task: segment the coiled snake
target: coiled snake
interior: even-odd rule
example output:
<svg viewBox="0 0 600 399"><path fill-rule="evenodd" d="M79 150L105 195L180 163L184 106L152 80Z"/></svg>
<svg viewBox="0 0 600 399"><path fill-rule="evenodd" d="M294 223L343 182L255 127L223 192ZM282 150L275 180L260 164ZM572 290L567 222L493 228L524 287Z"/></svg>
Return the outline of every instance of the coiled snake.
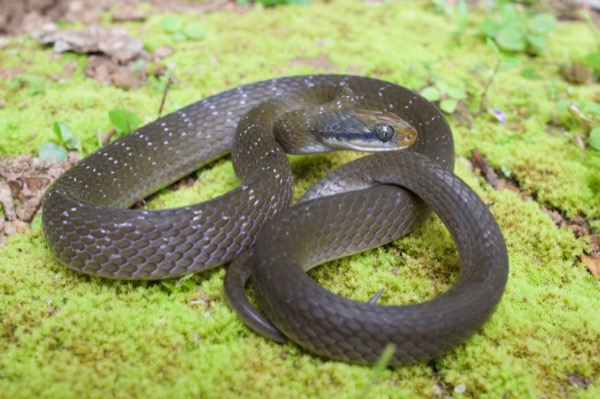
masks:
<svg viewBox="0 0 600 399"><path fill-rule="evenodd" d="M61 176L46 192L43 208L43 227L50 249L61 262L80 272L116 279L155 279L175 277L228 263L245 252L244 262L239 261L228 276L228 300L243 309L243 284L251 273L258 301L268 320L286 337L322 356L360 363L374 363L387 343L396 345L392 364L403 364L435 358L473 334L490 316L500 299L507 280L508 259L502 234L485 204L453 172L454 152L451 131L438 110L426 100L401 86L369 78L340 75L311 75L276 79L242 86L207 98L157 120L96 151ZM323 290L304 271L322 262L389 242L415 228L430 213L419 196L441 217L455 239L461 260L460 273L454 286L443 295L418 305L384 306L348 300ZM216 199L181 208L152 211L126 208L145 197L231 151L240 187ZM324 150L328 146L380 151L414 141L413 126L419 135L408 151L379 152L343 166L311 189L302 202L283 212L292 200L293 180L283 148L299 153ZM288 130L305 132L299 135L285 135ZM322 129L322 135L307 134Z"/></svg>

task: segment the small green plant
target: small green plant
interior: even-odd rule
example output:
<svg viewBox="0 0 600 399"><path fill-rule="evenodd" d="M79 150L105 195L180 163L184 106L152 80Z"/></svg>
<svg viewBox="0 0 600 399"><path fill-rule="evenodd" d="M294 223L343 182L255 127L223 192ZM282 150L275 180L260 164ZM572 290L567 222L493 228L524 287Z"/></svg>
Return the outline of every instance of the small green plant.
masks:
<svg viewBox="0 0 600 399"><path fill-rule="evenodd" d="M444 112L450 114L454 113L458 105L459 101L467 98L467 95L464 90L458 87L450 85L438 78L432 85L428 86L421 91L421 95L431 102L439 102L439 108Z"/></svg>
<svg viewBox="0 0 600 399"><path fill-rule="evenodd" d="M161 283L169 292L174 293L179 293L183 291L188 291L194 289L195 285L191 279L194 275L194 273L190 273L183 276L177 279L166 280L162 280Z"/></svg>
<svg viewBox="0 0 600 399"><path fill-rule="evenodd" d="M584 63L594 71L594 74L597 78L600 74L600 52L595 52L586 56L584 60Z"/></svg>
<svg viewBox="0 0 600 399"><path fill-rule="evenodd" d="M547 33L554 29L556 25L556 20L552 15L544 13L531 14L527 9L519 8L512 4L508 3L503 5L495 15L486 18L483 22L481 29L484 36L493 40L503 50L514 52L524 52L528 54L534 55L545 52L547 48L546 37Z"/></svg>
<svg viewBox="0 0 600 399"><path fill-rule="evenodd" d="M487 108L487 94L497 74L515 67L520 64L520 60L514 56L508 55L502 52L493 40L487 37L486 41L488 46L492 51L495 58L495 62L494 66L488 68L489 76L483 83L484 89L481 95L479 111L477 115L481 115ZM501 110L491 110L492 115L502 123L505 123L505 113ZM523 71L532 77L535 75L535 71Z"/></svg>
<svg viewBox="0 0 600 399"><path fill-rule="evenodd" d="M52 129L56 136L59 144L52 142L48 142L41 145L38 150L38 156L43 159L54 162L61 162L67 159L69 151L76 150L81 150L79 139L75 137L70 127L62 122L57 121L53 124Z"/></svg>
<svg viewBox="0 0 600 399"><path fill-rule="evenodd" d="M172 86L178 81L174 76L174 70L172 66L169 66L164 72L159 75L152 81L151 86L159 92L162 93L164 92L167 86Z"/></svg>
<svg viewBox="0 0 600 399"><path fill-rule="evenodd" d="M600 126L597 126L591 129L589 136L589 143L591 147L595 150L600 152Z"/></svg>
<svg viewBox="0 0 600 399"><path fill-rule="evenodd" d="M176 41L184 41L188 39L195 40L202 40L207 34L200 24L193 22L186 22L181 18L174 15L164 17L161 23L162 26L165 31L173 35L173 39Z"/></svg>
<svg viewBox="0 0 600 399"><path fill-rule="evenodd" d="M382 374L391 362L392 358L396 351L396 346L393 344L388 344L382 351L378 360L372 368L372 374L371 378L363 388L363 389L356 398L359 399L363 399L368 398L372 388L376 385Z"/></svg>
<svg viewBox="0 0 600 399"><path fill-rule="evenodd" d="M119 137L132 131L136 129L140 124L140 119L132 112L128 110L124 109L113 109L108 112L109 118L114 127L116 132L116 136Z"/></svg>
<svg viewBox="0 0 600 399"><path fill-rule="evenodd" d="M468 13L468 7L465 0L459 0L454 6L446 0L433 0L435 10L444 14L456 24L456 28L451 34L459 41L463 34L467 33Z"/></svg>
<svg viewBox="0 0 600 399"><path fill-rule="evenodd" d="M565 115L565 111L570 117L564 122L567 127L570 126L569 119L575 118L578 122L583 132L587 139L587 144L595 151L600 152L600 104L593 102L562 100L556 104L556 108Z"/></svg>
<svg viewBox="0 0 600 399"><path fill-rule="evenodd" d="M45 92L45 84L43 79L39 77L35 76L23 75L18 75L8 81L7 86L10 90L17 90L26 89L28 94L33 95L41 94Z"/></svg>

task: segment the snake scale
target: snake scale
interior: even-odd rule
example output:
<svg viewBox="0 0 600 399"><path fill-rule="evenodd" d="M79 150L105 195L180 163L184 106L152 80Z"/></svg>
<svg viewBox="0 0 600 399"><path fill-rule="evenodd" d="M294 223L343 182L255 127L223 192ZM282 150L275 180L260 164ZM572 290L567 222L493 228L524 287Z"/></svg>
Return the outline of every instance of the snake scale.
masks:
<svg viewBox="0 0 600 399"><path fill-rule="evenodd" d="M486 205L452 172L454 161L453 138L448 124L433 105L406 88L376 79L343 75L310 75L275 79L242 86L209 97L156 120L98 150L64 173L47 191L43 207L43 228L51 251L65 265L80 272L115 279L154 279L171 278L225 264L243 255L226 278L227 297L237 311L245 306L244 283L251 274L258 300L270 326L303 347L322 356L351 362L374 363L388 343L396 347L391 364L406 364L436 358L476 332L495 310L507 282L508 258L503 236ZM429 206L443 220L456 242L461 261L457 282L445 294L423 303L403 306L385 306L348 300L325 290L306 275L305 271L323 262L389 242L417 227L430 213ZM312 129L307 120L318 120L323 107L336 107L346 100L357 109L376 110L379 119L396 114L402 121L395 127L401 132L403 120L418 131L416 140L408 151L378 152L345 165L318 183L291 209L293 181L287 157L274 129ZM209 201L180 208L157 210L129 209L135 202L230 152L241 184L237 189ZM333 122L322 140L306 135L297 143L285 144L300 153L323 150L324 141L333 142L340 133L326 136L340 126ZM341 132L348 148L354 148L354 136ZM341 115L345 126L354 119ZM281 115L291 115L289 124ZM390 134L388 124L382 135Z"/></svg>

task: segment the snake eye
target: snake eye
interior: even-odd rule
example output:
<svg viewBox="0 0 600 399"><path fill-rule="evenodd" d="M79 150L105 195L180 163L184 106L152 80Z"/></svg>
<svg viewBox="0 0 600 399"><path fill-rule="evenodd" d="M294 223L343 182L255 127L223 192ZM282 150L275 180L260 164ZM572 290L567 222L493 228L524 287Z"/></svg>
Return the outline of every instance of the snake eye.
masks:
<svg viewBox="0 0 600 399"><path fill-rule="evenodd" d="M376 125L374 130L375 134L380 141L383 142L387 142L391 140L393 138L394 134L394 129L390 126L386 124L379 124L377 125Z"/></svg>

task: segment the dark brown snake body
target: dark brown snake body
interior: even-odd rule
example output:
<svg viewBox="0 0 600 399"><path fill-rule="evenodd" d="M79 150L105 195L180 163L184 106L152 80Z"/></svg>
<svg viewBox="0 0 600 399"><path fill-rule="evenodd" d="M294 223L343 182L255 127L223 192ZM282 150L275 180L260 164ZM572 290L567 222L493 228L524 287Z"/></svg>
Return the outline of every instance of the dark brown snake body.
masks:
<svg viewBox="0 0 600 399"><path fill-rule="evenodd" d="M243 86L207 98L142 127L90 155L58 179L47 192L43 209L43 227L50 249L61 262L80 272L116 279L158 279L178 276L228 263L256 244L248 260L259 303L266 316L286 337L322 356L354 362L373 363L388 343L396 346L392 364L403 364L435 358L476 332L492 313L500 299L507 280L508 259L502 234L486 205L452 172L454 159L452 135L447 123L433 105L405 88L375 79L338 75L315 75L276 79ZM351 301L324 290L305 274L306 270L322 262L389 242L418 226L429 213L419 196L441 217L455 239L461 260L460 273L454 286L443 295L421 304L402 306L382 306ZM419 137L409 151L377 153L343 166L309 191L302 202L282 213L292 200L293 181L286 155L271 133L278 114L294 111L341 85L356 94L356 106L397 114L417 129ZM228 194L203 203L181 208L152 211L126 209L137 201L231 151L241 186ZM274 99L285 99L274 106L258 104ZM242 294L240 289L227 296L231 300ZM238 138L232 143L237 128Z"/></svg>

